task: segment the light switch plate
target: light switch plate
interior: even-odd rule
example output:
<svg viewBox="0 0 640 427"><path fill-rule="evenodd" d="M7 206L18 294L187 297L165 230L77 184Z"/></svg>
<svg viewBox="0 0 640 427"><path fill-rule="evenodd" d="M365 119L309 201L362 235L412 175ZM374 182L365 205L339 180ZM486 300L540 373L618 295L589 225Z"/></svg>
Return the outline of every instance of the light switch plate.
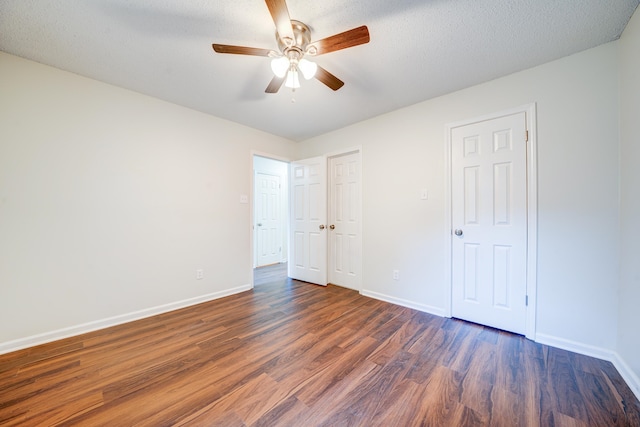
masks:
<svg viewBox="0 0 640 427"><path fill-rule="evenodd" d="M248 195L242 194L240 196L240 203L243 204L247 204L248 202Z"/></svg>

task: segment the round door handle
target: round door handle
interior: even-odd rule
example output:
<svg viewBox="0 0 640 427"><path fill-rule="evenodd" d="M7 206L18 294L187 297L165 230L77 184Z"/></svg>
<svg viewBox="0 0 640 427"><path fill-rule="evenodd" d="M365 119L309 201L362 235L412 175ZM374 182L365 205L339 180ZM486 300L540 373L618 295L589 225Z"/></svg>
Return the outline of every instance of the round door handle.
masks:
<svg viewBox="0 0 640 427"><path fill-rule="evenodd" d="M319 224L319 229L322 230L326 229L325 228L325 225L321 224L320 226Z"/></svg>
<svg viewBox="0 0 640 427"><path fill-rule="evenodd" d="M332 230L336 229L335 228L335 225L332 224L332 226L331 224L329 228Z"/></svg>
<svg viewBox="0 0 640 427"><path fill-rule="evenodd" d="M463 235L463 231L460 229L456 229L454 232L455 235L457 236L461 236Z"/></svg>

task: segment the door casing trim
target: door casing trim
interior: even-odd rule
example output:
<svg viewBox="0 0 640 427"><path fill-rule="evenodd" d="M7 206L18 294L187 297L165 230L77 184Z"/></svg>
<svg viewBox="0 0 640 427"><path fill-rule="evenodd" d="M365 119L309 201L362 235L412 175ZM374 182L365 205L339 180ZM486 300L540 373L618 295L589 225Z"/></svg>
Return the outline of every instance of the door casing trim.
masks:
<svg viewBox="0 0 640 427"><path fill-rule="evenodd" d="M445 124L445 145L444 149L445 157L445 227L444 232L445 262L445 282L448 287L445 305L445 317L452 317L452 193L452 155L451 151L452 135L452 130L459 127L524 112L526 119L526 126L528 133L528 140L526 149L527 157L526 163L527 169L527 255L526 289L527 297L525 335L528 339L535 340L536 336L537 279L537 132L536 103L532 103L466 120Z"/></svg>
<svg viewBox="0 0 640 427"><path fill-rule="evenodd" d="M254 276L253 272L254 268L255 238L254 234L255 214L255 205L254 201L255 195L255 186L254 157L256 156L283 162L289 164L292 160L289 158L276 155L265 152L254 150L250 150L249 155L249 170L251 182L249 190L248 206L250 214L249 215L249 243L251 251L251 255L249 260L250 284L250 289L254 289ZM285 225L288 227L288 218ZM287 213L287 219L288 217L288 211Z"/></svg>

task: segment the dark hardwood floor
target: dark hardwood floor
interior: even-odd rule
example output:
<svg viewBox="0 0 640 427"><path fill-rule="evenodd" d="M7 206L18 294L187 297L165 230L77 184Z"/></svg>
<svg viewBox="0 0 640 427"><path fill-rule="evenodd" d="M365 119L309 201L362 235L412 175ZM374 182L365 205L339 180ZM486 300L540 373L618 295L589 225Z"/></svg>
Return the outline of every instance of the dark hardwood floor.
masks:
<svg viewBox="0 0 640 427"><path fill-rule="evenodd" d="M463 321L442 318L364 297L353 291L334 286L321 287L282 278L282 264L259 270L254 290L139 321L0 356L0 425L212 426L640 426L640 404L610 363L538 344L525 338Z"/></svg>

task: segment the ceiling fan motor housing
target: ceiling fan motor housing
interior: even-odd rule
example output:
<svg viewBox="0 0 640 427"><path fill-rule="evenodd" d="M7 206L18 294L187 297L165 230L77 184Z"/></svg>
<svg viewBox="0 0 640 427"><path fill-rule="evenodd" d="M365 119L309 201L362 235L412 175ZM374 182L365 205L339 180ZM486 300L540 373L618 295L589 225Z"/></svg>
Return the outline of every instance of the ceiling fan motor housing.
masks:
<svg viewBox="0 0 640 427"><path fill-rule="evenodd" d="M291 24L294 36L294 40L291 40L287 37L283 37L276 31L276 37L279 48L283 55L291 58L300 59L305 54L313 55L316 52L311 52L317 50L312 46L307 52L307 48L311 40L311 29L305 24L296 20L291 20Z"/></svg>

